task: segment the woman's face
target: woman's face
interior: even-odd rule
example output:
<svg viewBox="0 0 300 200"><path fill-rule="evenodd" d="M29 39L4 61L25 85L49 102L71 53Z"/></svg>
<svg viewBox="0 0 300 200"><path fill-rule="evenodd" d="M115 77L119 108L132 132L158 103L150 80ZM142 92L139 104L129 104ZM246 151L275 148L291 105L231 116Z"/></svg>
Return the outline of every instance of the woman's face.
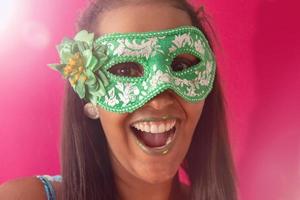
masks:
<svg viewBox="0 0 300 200"><path fill-rule="evenodd" d="M160 183L172 179L176 173L188 150L193 134L195 128L202 111L204 100L197 103L186 102L172 91L167 90L152 99L139 109L131 113L121 114L110 112L98 107L101 122L107 139L109 144L113 166L117 176L122 177L125 173L130 176L149 183ZM129 5L114 9L106 12L99 17L99 22L95 32L102 34L116 32L122 33L156 31L173 28L184 25L191 25L191 21L189 17L185 12L167 4L159 4L138 5ZM144 143L142 139L138 140L136 136L138 132L132 126L139 127L145 132L138 134L149 134L145 129L153 130L157 132L161 125L163 127L161 131L172 126L175 122L175 127L171 131L172 139L170 145L164 152L154 153L151 148ZM145 145L139 145L136 141L140 141L139 143Z"/></svg>

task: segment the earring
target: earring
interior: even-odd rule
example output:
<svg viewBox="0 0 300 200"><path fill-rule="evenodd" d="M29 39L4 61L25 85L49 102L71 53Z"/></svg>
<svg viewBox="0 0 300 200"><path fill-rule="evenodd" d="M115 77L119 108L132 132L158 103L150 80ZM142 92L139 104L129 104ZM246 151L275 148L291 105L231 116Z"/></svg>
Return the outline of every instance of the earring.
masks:
<svg viewBox="0 0 300 200"><path fill-rule="evenodd" d="M97 108L96 105L95 105L91 103L86 103L84 106L84 112L86 116L92 119L98 119L99 117L99 113Z"/></svg>

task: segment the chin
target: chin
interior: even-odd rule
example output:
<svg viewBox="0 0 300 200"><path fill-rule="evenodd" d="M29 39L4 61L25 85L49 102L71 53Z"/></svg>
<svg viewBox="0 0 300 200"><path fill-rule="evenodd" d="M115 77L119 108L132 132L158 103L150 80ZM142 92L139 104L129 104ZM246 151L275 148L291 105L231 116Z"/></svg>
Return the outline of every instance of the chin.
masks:
<svg viewBox="0 0 300 200"><path fill-rule="evenodd" d="M167 182L173 179L174 177L175 176L169 177L165 177L154 176L150 177L146 177L145 176L144 181L150 184L158 184Z"/></svg>
<svg viewBox="0 0 300 200"><path fill-rule="evenodd" d="M147 172L141 172L140 178L144 180L146 182L150 184L157 184L167 182L171 180L175 177L176 173L179 170L171 170L173 171L168 170L167 172L163 171L157 171L157 170L149 172L147 169Z"/></svg>

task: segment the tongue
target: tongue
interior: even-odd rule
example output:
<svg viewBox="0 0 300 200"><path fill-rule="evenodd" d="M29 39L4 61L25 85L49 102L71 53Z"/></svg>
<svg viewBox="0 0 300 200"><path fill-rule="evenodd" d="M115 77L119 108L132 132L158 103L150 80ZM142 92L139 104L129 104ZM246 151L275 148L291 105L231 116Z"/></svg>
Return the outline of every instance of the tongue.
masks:
<svg viewBox="0 0 300 200"><path fill-rule="evenodd" d="M140 132L139 135L140 136L139 139L146 145L150 147L157 147L164 146L166 144L167 140L170 135L171 134L165 133L160 133L152 134L144 132Z"/></svg>

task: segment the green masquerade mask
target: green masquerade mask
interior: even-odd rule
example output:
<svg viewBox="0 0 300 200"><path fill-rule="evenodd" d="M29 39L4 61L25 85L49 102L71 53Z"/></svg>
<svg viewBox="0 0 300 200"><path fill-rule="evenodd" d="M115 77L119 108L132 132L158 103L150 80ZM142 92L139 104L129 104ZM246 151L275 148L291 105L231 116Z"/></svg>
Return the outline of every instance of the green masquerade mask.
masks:
<svg viewBox="0 0 300 200"><path fill-rule="evenodd" d="M60 56L61 64L50 64L49 66L58 71L67 79L80 98L98 105L109 111L121 113L128 112L132 112L142 106L158 94L168 89L172 90L188 102L196 102L202 100L207 97L212 88L216 67L214 56L204 35L200 30L192 26L182 27L155 32L127 33L114 33L105 35L94 40L94 34L83 30L78 33L73 40L66 38L57 47Z"/></svg>

